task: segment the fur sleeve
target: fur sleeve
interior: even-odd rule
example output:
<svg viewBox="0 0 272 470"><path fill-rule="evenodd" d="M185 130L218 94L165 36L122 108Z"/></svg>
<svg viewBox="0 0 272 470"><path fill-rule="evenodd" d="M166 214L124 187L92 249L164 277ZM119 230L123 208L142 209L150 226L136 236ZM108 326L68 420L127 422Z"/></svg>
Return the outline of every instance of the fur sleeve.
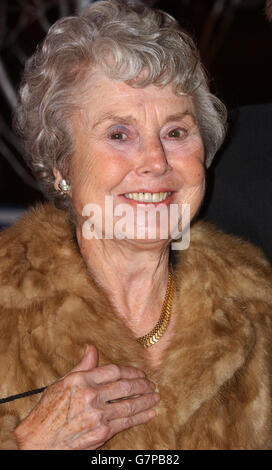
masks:
<svg viewBox="0 0 272 470"><path fill-rule="evenodd" d="M193 450L272 450L272 404L271 400L272 380L272 365L271 361L272 343L272 321L270 312L263 312L259 311L259 319L253 323L256 335L256 340L248 359L244 366L237 370L234 376L221 387L213 398L205 403L186 424L180 432L178 439L178 448Z"/></svg>
<svg viewBox="0 0 272 470"><path fill-rule="evenodd" d="M1 414L0 417L0 449L3 450L19 450L18 446L14 431L16 427L19 423L19 418L12 414L6 413L8 414Z"/></svg>

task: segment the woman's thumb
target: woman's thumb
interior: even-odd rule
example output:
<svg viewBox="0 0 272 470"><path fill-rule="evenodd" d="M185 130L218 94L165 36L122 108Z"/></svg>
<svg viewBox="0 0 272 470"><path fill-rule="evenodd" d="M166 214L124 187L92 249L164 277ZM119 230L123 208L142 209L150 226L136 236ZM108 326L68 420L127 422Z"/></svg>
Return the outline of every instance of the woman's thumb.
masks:
<svg viewBox="0 0 272 470"><path fill-rule="evenodd" d="M86 371L90 370L94 368L98 365L98 353L96 348L92 345L87 345L83 357L79 363L75 367L72 371L73 372L82 371Z"/></svg>

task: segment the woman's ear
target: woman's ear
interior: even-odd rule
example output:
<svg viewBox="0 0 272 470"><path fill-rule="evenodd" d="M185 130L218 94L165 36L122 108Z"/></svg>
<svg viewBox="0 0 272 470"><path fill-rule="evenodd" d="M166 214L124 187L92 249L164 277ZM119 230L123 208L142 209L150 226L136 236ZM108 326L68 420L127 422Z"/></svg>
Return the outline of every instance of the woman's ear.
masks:
<svg viewBox="0 0 272 470"><path fill-rule="evenodd" d="M61 191L59 192L63 195L69 195L71 198L71 188L70 186L65 179L63 179L62 175L59 170L57 170L54 166L53 171L53 173L55 178L54 183L54 187L56 191Z"/></svg>
<svg viewBox="0 0 272 470"><path fill-rule="evenodd" d="M53 173L55 178L54 183L54 187L56 191L59 191L60 190L59 185L60 181L62 180L62 176L59 170L57 170L54 166L53 171Z"/></svg>

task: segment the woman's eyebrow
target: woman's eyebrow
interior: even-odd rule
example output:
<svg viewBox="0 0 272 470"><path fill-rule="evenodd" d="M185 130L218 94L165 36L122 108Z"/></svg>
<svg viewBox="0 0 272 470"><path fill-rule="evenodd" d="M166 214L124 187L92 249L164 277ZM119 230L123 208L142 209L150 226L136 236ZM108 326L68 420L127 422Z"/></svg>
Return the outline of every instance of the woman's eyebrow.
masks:
<svg viewBox="0 0 272 470"><path fill-rule="evenodd" d="M92 127L94 128L106 121L112 121L124 124L132 124L136 123L136 119L131 115L124 116L120 116L112 113L106 113L101 115L97 121L96 120Z"/></svg>
<svg viewBox="0 0 272 470"><path fill-rule="evenodd" d="M171 121L176 121L182 119L186 116L190 116L194 122L195 124L196 120L194 115L191 111L187 110L183 112L181 112L167 116L167 117L164 122L164 124L165 124Z"/></svg>
<svg viewBox="0 0 272 470"><path fill-rule="evenodd" d="M113 113L103 113L99 118L93 125L92 127L94 128L106 121L110 121L117 122L123 124L134 124L138 121L132 115L120 116ZM163 125L171 121L176 121L182 119L186 116L190 116L193 120L195 123L195 117L191 111L187 110L186 111L177 113L167 116L163 123Z"/></svg>

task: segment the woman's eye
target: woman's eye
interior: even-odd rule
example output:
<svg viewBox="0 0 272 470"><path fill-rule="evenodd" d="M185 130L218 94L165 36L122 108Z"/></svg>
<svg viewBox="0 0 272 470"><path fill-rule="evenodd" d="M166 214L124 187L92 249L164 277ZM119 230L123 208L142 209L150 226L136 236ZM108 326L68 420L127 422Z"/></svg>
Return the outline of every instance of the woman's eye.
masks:
<svg viewBox="0 0 272 470"><path fill-rule="evenodd" d="M173 129L168 132L167 136L171 138L179 138L186 137L187 133L188 132L184 129L182 129L176 128L178 129Z"/></svg>
<svg viewBox="0 0 272 470"><path fill-rule="evenodd" d="M115 132L111 134L110 137L111 140L119 140L121 141L126 139L127 137L127 135L125 133L121 132Z"/></svg>

